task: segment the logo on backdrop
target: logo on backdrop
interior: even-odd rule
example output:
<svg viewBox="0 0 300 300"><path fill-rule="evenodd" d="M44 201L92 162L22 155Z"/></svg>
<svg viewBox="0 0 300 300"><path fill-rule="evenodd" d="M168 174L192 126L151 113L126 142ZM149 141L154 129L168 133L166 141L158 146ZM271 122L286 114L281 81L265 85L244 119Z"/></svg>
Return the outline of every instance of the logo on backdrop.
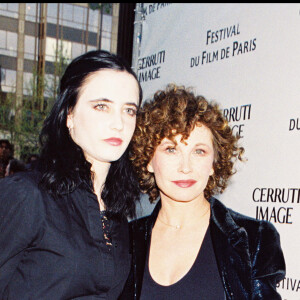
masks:
<svg viewBox="0 0 300 300"><path fill-rule="evenodd" d="M196 67L227 59L231 57L236 57L251 52L255 51L257 46L256 43L257 41L255 37L253 38L241 41L238 40L240 33L240 29L239 24L235 24L217 30L213 30L209 29L206 33L206 42L205 44L207 48L199 55L191 58L190 63L190 68ZM214 50L209 49L211 45L219 43L225 40L229 40L231 39L235 39L230 46L225 47Z"/></svg>
<svg viewBox="0 0 300 300"><path fill-rule="evenodd" d="M145 8L143 12L144 14L144 16L146 16L156 12L157 11L166 7L172 4L173 3L152 3L150 4Z"/></svg>
<svg viewBox="0 0 300 300"><path fill-rule="evenodd" d="M223 114L227 121L232 123L239 122L247 120L250 120L251 116L251 104L246 104L248 105L245 105L234 107L227 108L223 109ZM240 124L239 123L231 126L233 132L237 134L242 138L244 137L244 128L245 124L244 123Z"/></svg>
<svg viewBox="0 0 300 300"><path fill-rule="evenodd" d="M289 131L298 130L300 130L300 118L296 118L298 119L290 119L289 126Z"/></svg>
<svg viewBox="0 0 300 300"><path fill-rule="evenodd" d="M300 188L266 188L258 187L253 190L252 199L259 206L256 206L256 219L265 220L276 223L292 224L293 220L292 215L293 209L292 205L296 204L300 204ZM279 204L282 205L278 207L276 206L262 206L262 203L271 204Z"/></svg>
<svg viewBox="0 0 300 300"><path fill-rule="evenodd" d="M165 61L166 54L165 50L163 50L158 52L142 58L138 59L138 72L137 76L140 83L149 81L154 80L160 78L160 74L161 68Z"/></svg>
<svg viewBox="0 0 300 300"><path fill-rule="evenodd" d="M287 278L287 277L285 278L277 284L277 288L282 288L280 289L288 290L296 292L300 292L300 281L299 279L291 278Z"/></svg>

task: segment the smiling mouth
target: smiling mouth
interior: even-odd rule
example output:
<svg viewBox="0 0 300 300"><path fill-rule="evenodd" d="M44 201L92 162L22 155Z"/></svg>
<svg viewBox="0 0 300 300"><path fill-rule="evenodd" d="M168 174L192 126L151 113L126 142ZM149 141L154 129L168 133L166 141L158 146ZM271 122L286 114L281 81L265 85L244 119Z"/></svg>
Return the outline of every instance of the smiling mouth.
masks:
<svg viewBox="0 0 300 300"><path fill-rule="evenodd" d="M114 146L120 146L122 144L123 140L119 138L107 138L109 139L105 139L103 140L109 144L109 145Z"/></svg>
<svg viewBox="0 0 300 300"><path fill-rule="evenodd" d="M180 180L176 181L172 181L173 183L182 188L188 188L195 184L197 182L194 180Z"/></svg>

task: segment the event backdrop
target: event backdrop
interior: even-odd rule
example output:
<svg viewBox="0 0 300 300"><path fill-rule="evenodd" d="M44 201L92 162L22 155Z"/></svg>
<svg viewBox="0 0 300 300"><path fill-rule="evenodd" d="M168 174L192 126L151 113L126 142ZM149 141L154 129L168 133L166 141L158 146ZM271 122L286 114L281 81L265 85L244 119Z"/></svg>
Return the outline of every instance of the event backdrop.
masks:
<svg viewBox="0 0 300 300"><path fill-rule="evenodd" d="M237 174L233 176L231 183L225 193L217 197L229 207L254 218L267 220L273 223L279 232L287 266L286 278L279 284L278 289L284 300L300 300L300 177L299 173L300 161L300 4L216 4L138 3L136 13L133 67L137 73L144 92L144 99L150 98L156 90L165 88L168 83L174 83L188 87L194 87L195 92L219 103L233 130L241 135L241 144L245 149L246 163L237 163ZM149 208L144 200L144 214L149 213Z"/></svg>

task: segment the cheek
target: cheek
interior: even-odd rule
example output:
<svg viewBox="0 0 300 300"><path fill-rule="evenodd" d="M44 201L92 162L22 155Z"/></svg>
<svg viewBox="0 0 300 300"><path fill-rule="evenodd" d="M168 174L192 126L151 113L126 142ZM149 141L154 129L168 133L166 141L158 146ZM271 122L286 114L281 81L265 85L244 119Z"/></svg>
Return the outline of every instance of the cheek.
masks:
<svg viewBox="0 0 300 300"><path fill-rule="evenodd" d="M202 163L203 164L198 164L199 168L198 166L198 173L202 175L203 176L208 177L212 175L213 175L213 160L209 160Z"/></svg>
<svg viewBox="0 0 300 300"><path fill-rule="evenodd" d="M157 179L162 179L160 180L171 178L176 174L177 166L177 165L176 161L168 159L163 159L157 158L159 159L154 159L152 163L154 174Z"/></svg>
<svg viewBox="0 0 300 300"><path fill-rule="evenodd" d="M123 127L123 132L122 134L124 140L125 138L128 143L129 144L133 136L135 129L136 125L136 121L130 120L132 121L127 121L125 124L124 129Z"/></svg>

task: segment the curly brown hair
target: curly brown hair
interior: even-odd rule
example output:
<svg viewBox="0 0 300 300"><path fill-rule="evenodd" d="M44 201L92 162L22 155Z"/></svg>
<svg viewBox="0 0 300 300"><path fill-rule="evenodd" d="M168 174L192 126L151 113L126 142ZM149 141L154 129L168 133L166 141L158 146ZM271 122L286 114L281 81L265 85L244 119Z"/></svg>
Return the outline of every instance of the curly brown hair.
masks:
<svg viewBox="0 0 300 300"><path fill-rule="evenodd" d="M183 135L181 141L187 139L195 126L203 124L211 131L213 138L213 144L215 156L213 165L214 173L209 179L203 195L208 199L215 194L222 193L227 186L228 180L235 172L233 168L234 163L237 159L242 160L243 148L236 145L240 137L233 134L232 130L217 104L212 102L210 103L202 96L195 96L191 89L169 84L166 89L157 91L151 101L145 102L137 117L137 126L133 138L131 146L131 158L135 170L139 178L140 186L143 192L148 194L150 202L155 201L159 195L159 190L155 182L154 175L147 170L147 167L152 158L157 147L165 137L173 141L177 134Z"/></svg>

